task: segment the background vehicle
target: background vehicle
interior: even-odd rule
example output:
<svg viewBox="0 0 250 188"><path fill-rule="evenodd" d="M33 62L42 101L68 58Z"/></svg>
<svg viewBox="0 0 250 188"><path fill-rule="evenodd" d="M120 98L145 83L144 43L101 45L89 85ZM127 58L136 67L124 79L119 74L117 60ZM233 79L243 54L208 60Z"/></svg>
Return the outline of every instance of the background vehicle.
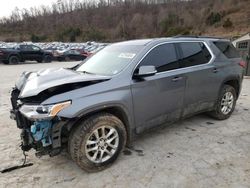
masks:
<svg viewBox="0 0 250 188"><path fill-rule="evenodd" d="M47 62L47 63L52 61L52 53L45 51L38 47L39 46L22 44L17 46L16 46L13 48L1 48L0 51L0 61L1 61L6 64L16 64L20 62L23 62L27 60L36 61L40 63L43 62Z"/></svg>
<svg viewBox="0 0 250 188"><path fill-rule="evenodd" d="M87 56L85 54L81 54L78 50L68 50L61 53L59 52L54 52L54 58L55 56L56 60L61 61L70 61L72 60L77 61L81 61L85 59L86 59Z"/></svg>
<svg viewBox="0 0 250 188"><path fill-rule="evenodd" d="M27 42L21 43L10 43L0 42L0 50L1 48L0 57L1 55L0 60L5 61L3 62L7 63L10 61L6 60L6 55L10 54L8 52L4 53L4 51L11 51L17 53L17 48L21 45L37 46L38 47L43 51L51 55L52 56L53 54L53 60L73 60L77 61L84 60L86 56L87 57L106 47L109 44L105 43L90 42L82 43L66 43L58 42L38 43ZM18 60L15 57L14 60ZM22 62L23 60L18 59ZM40 61L40 59L37 60Z"/></svg>
<svg viewBox="0 0 250 188"><path fill-rule="evenodd" d="M169 124L184 118L207 111L213 117L219 120L223 120L229 118L233 112L240 92L243 76L244 64L235 49L228 40L212 38L178 37L174 38L168 38L137 40L118 43L109 46L98 52L79 65L71 69L51 69L34 72L24 72L11 95L12 106L11 117L16 120L18 128L22 129L22 150L27 151L34 148L39 156L47 154L53 156L60 153L61 149L67 147L72 158L81 168L91 172L104 169L114 162L125 145L130 145L134 137L144 131L165 124ZM34 82L39 83L38 87L32 87Z"/></svg>

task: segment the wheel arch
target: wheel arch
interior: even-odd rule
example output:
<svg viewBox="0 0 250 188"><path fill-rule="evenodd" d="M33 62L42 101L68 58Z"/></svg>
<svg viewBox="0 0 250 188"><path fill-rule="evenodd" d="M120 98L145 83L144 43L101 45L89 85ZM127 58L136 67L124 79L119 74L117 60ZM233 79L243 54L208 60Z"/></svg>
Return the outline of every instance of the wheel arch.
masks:
<svg viewBox="0 0 250 188"><path fill-rule="evenodd" d="M14 56L18 57L21 62L22 58L21 58L20 54L16 53L12 53L8 55L8 59L9 61L10 57Z"/></svg>
<svg viewBox="0 0 250 188"><path fill-rule="evenodd" d="M235 90L237 95L237 99L238 99L240 92L240 86L241 88L240 83L240 78L236 76L232 77L229 77L223 81L222 86L221 84L220 91L221 89L224 85L228 85L232 86Z"/></svg>
<svg viewBox="0 0 250 188"><path fill-rule="evenodd" d="M115 105L111 105L98 107L93 108L90 110L85 111L80 113L71 125L69 130L70 132L76 127L80 124L79 123L83 121L89 117L100 113L107 113L115 116L120 119L123 123L125 127L127 135L127 141L126 145L129 146L131 143L133 135L132 132L132 126L131 128L132 123L131 123L132 121L126 108L121 105L117 104L113 104Z"/></svg>

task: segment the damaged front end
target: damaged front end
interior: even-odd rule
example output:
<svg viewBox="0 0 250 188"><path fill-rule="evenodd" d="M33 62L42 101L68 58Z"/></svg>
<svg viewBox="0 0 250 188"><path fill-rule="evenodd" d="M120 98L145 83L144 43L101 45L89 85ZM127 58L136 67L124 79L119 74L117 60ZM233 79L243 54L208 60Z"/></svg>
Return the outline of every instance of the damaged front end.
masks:
<svg viewBox="0 0 250 188"><path fill-rule="evenodd" d="M22 129L21 136L22 141L21 146L22 151L28 151L32 148L37 151L36 155L40 156L48 154L51 156L57 155L61 150L61 134L62 128L67 122L67 120L63 120L56 116L58 113L65 108L71 105L71 101L67 101L56 104L48 105L44 105L30 104L24 103L18 98L20 91L16 88L14 88L11 93L11 97L12 109L10 112L10 118L16 120L18 128Z"/></svg>
<svg viewBox="0 0 250 188"><path fill-rule="evenodd" d="M67 142L68 135L71 127L74 123L74 120L58 116L58 115L62 110L71 106L72 104L73 96L66 94L68 92L92 85L100 83L110 79L110 77L87 74L68 69L61 68L59 69L47 69L36 72L24 72L16 83L15 87L11 93L11 98L12 108L10 118L16 120L18 128L22 129L21 137L22 139L22 144L21 146L23 151L27 151L33 148L37 151L38 156L48 154L52 156L58 154L62 147L61 145ZM50 98L63 94L67 95L61 100L55 100L53 104L43 102Z"/></svg>

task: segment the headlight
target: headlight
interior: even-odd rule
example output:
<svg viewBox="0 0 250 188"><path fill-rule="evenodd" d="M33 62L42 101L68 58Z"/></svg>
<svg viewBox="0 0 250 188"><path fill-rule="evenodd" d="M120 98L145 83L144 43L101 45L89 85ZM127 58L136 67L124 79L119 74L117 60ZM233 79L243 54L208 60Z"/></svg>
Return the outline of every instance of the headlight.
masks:
<svg viewBox="0 0 250 188"><path fill-rule="evenodd" d="M40 120L45 119L49 119L54 117L62 110L71 105L71 101L67 101L65 102L59 103L51 105L24 105L20 108L20 112L26 117L29 119L37 120L38 119Z"/></svg>

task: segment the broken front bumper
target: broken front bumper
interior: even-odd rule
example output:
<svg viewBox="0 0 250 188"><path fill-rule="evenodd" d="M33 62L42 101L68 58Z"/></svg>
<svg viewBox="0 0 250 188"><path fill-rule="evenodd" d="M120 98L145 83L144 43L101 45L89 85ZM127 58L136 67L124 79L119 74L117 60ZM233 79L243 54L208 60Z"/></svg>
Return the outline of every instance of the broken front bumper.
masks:
<svg viewBox="0 0 250 188"><path fill-rule="evenodd" d="M44 120L31 120L24 116L20 111L20 106L17 101L18 97L17 98L18 94L19 93L17 89L14 89L11 94L12 109L10 112L10 118L16 121L17 127L22 130L21 135L22 142L21 146L22 150L27 151L28 151L32 148L36 150L39 156L47 154L53 156L57 154L61 151L62 142L61 141L61 134L63 126L68 122L66 121L60 121L56 118Z"/></svg>

